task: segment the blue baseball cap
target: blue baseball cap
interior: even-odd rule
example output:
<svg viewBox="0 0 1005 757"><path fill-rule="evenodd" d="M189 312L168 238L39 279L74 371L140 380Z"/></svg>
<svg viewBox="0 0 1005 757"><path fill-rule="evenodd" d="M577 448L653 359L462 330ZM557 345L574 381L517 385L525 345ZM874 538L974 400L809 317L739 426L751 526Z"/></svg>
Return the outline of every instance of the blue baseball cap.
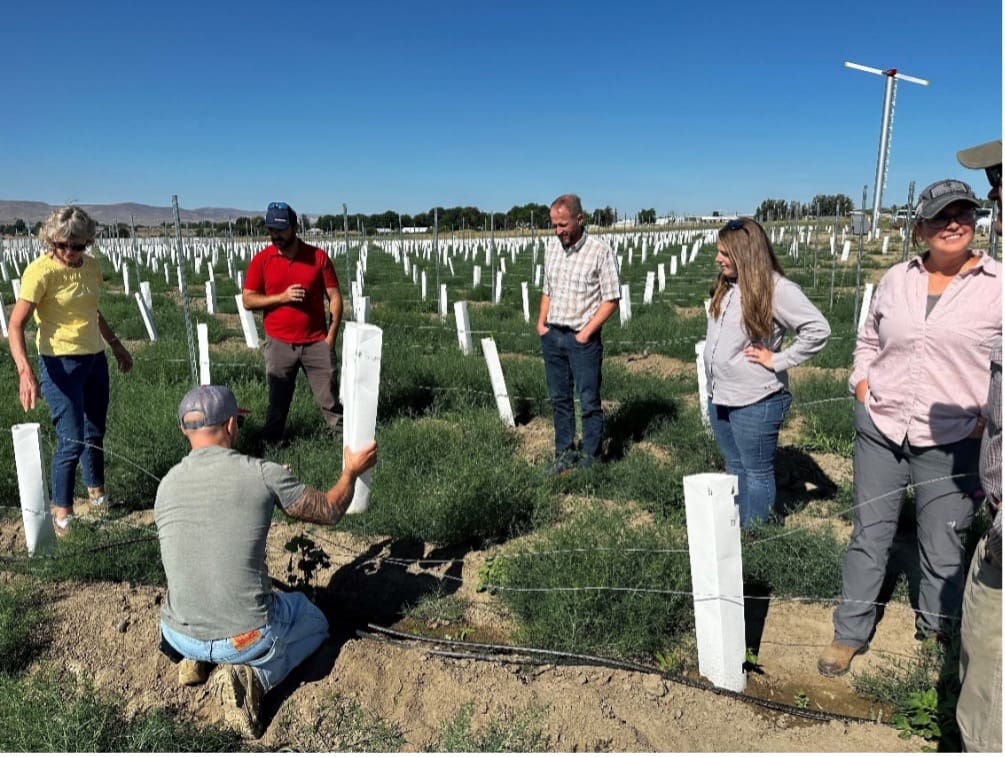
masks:
<svg viewBox="0 0 1005 757"><path fill-rule="evenodd" d="M297 223L297 215L293 209L285 202L273 202L268 205L266 216L265 225L268 229L285 230L292 226L295 228Z"/></svg>

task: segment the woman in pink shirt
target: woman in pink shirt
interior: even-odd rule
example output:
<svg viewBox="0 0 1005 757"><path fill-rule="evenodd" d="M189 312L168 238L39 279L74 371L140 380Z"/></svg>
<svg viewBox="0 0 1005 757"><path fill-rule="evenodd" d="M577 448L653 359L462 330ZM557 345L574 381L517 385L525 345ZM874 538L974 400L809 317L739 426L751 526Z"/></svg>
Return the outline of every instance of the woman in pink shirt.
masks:
<svg viewBox="0 0 1005 757"><path fill-rule="evenodd" d="M866 650L875 626L877 600L884 578L905 492L909 484L914 491L921 576L916 624L918 639L946 638L960 610L965 576L963 535L973 518L980 438L989 381L989 357L992 337L1001 333L1001 284L999 263L971 247L979 202L966 182L946 179L930 185L920 195L912 239L927 248L920 256L889 269L878 285L867 320L856 345L850 388L855 393L854 527L844 564L842 598L834 613L834 640L818 660L818 670L827 677L846 674L855 655Z"/></svg>

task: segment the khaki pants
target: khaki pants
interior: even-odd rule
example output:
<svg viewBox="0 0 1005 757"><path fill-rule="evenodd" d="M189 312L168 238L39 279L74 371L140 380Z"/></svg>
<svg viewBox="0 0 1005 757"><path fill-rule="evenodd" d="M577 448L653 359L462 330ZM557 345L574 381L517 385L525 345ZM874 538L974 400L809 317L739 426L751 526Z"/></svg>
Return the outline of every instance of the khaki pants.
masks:
<svg viewBox="0 0 1005 757"><path fill-rule="evenodd" d="M329 426L334 430L339 430L342 420L341 409L337 401L336 376L333 366L333 351L324 340L308 344L290 344L269 337L265 341L264 350L269 396L269 403L262 432L263 441L273 443L279 441L284 431L295 387L298 372L302 368L307 378L315 400Z"/></svg>
<svg viewBox="0 0 1005 757"><path fill-rule="evenodd" d="M1001 753L1002 741L1002 614L1001 594L1002 578L1001 567L993 564L986 556L987 535L979 543L971 564L964 593L961 635L960 674L962 685L956 712L965 751Z"/></svg>

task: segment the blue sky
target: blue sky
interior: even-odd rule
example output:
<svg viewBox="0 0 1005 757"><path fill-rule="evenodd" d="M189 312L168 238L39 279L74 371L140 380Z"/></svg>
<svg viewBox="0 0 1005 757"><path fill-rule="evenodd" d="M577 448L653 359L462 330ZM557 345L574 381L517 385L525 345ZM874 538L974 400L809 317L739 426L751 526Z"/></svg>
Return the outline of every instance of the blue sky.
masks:
<svg viewBox="0 0 1005 757"><path fill-rule="evenodd" d="M984 194L984 178L957 165L955 150L999 136L1002 128L1002 6L998 0L794 2L495 1L355 2L99 2L8 3L0 59L7 74L0 130L0 199L167 205L176 193L183 207L218 206L255 209L282 198L306 214L325 212L420 212L435 206L474 205L491 212L578 191L588 209L607 205L633 214L640 208L692 213L751 211L766 197L808 202L816 193L845 193L858 202L865 184L872 195L885 78L844 68L843 60L929 79L929 87L899 83L885 205L905 202L908 188L951 176L968 179Z"/></svg>

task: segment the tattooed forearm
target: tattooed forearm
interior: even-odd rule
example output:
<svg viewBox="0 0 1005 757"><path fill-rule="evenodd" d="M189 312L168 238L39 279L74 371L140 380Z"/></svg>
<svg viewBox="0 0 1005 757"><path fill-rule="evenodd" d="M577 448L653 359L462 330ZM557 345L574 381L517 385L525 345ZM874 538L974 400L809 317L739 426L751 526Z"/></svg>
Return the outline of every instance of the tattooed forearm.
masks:
<svg viewBox="0 0 1005 757"><path fill-rule="evenodd" d="M311 487L307 487L302 497L287 509L287 514L296 519L325 525L332 525L338 522L345 513L349 502L340 502L333 505L329 503L325 493Z"/></svg>

